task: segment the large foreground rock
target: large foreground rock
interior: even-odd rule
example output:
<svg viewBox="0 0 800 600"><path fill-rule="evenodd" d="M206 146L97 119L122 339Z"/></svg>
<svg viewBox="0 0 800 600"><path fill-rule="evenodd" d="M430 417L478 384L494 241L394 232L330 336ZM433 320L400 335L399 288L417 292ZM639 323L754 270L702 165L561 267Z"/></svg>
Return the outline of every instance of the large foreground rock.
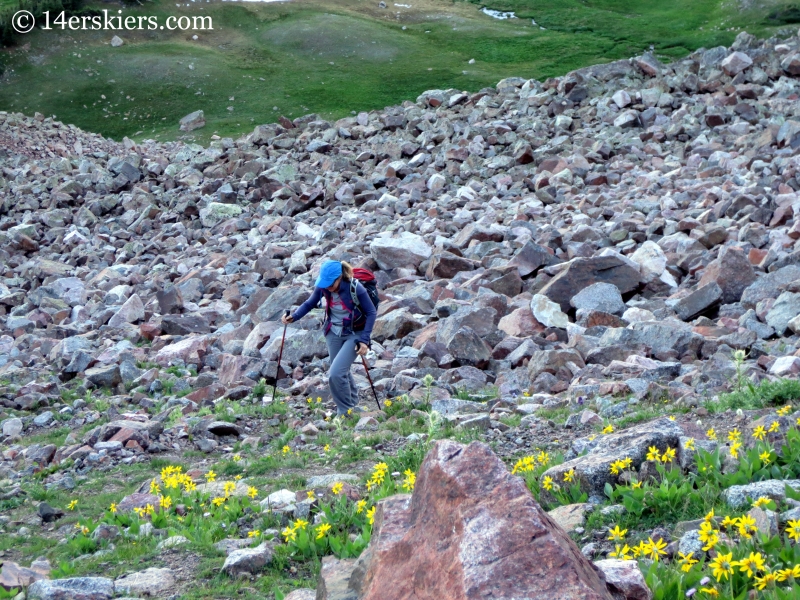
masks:
<svg viewBox="0 0 800 600"><path fill-rule="evenodd" d="M612 599L599 572L580 552L577 547L533 499L522 479L511 475L506 467L485 444L474 442L466 446L447 440L436 443L422 464L413 494L389 497L378 504L371 543L351 570L346 562L330 561L323 567L317 599L397 600L528 599Z"/></svg>

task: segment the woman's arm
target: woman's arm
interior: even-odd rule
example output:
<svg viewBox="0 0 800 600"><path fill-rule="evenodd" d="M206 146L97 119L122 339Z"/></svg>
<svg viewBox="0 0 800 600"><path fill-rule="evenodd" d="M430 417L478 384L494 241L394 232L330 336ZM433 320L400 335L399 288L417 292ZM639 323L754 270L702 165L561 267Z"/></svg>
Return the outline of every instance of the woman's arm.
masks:
<svg viewBox="0 0 800 600"><path fill-rule="evenodd" d="M370 346L371 333L377 316L377 312L364 286L359 284L356 288L357 297L362 311L366 318L364 329L360 333L359 340Z"/></svg>
<svg viewBox="0 0 800 600"><path fill-rule="evenodd" d="M322 292L321 288L315 288L313 293L311 295L292 315L293 321L297 321L318 305L320 301Z"/></svg>

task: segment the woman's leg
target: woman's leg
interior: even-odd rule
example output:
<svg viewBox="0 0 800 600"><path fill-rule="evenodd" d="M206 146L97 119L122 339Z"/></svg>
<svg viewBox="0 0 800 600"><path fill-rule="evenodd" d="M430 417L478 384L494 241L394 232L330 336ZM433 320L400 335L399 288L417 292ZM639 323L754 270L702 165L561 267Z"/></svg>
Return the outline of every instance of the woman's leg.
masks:
<svg viewBox="0 0 800 600"><path fill-rule="evenodd" d="M357 407L359 402L358 390L352 373L352 369L348 366L347 370L351 393L350 398L350 407L353 408ZM355 351L355 347L357 339L357 334L351 334L350 339L353 345L353 361L357 361L358 357Z"/></svg>
<svg viewBox="0 0 800 600"><path fill-rule="evenodd" d="M356 355L354 346L355 336L338 336L330 332L325 337L328 347L331 364L329 374L329 385L333 399L337 406L337 413L342 414L355 405L352 398L355 383L350 372L350 367ZM354 400L357 404L357 393Z"/></svg>

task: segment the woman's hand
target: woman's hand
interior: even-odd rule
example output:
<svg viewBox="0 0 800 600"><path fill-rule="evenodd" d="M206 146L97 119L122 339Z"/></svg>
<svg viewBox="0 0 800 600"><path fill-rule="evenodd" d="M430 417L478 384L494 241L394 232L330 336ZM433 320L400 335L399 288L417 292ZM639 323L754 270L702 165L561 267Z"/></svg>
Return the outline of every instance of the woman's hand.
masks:
<svg viewBox="0 0 800 600"><path fill-rule="evenodd" d="M357 342L356 349L357 356L358 355L363 356L367 354L368 350L368 345L362 342Z"/></svg>
<svg viewBox="0 0 800 600"><path fill-rule="evenodd" d="M281 322L284 324L292 323L294 318L290 315L284 314L281 318Z"/></svg>

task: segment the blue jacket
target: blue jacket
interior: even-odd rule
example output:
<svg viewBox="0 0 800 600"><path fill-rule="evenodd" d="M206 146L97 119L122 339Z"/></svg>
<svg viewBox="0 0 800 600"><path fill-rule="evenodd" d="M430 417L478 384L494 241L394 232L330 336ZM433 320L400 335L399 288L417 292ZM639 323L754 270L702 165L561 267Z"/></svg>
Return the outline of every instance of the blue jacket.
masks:
<svg viewBox="0 0 800 600"><path fill-rule="evenodd" d="M351 322L363 313L366 318L364 329L358 332L358 340L370 346L370 339L377 312L364 286L356 281L356 293L361 309L355 307L351 297L350 282L342 278L338 292L344 304L353 316L349 319L345 318L343 325L343 332L352 331ZM322 297L329 299L329 293L322 288L316 287L311 295L292 315L294 322L306 315L309 311L318 306ZM324 334L327 334L331 327L330 312L326 307L326 316L323 328Z"/></svg>

